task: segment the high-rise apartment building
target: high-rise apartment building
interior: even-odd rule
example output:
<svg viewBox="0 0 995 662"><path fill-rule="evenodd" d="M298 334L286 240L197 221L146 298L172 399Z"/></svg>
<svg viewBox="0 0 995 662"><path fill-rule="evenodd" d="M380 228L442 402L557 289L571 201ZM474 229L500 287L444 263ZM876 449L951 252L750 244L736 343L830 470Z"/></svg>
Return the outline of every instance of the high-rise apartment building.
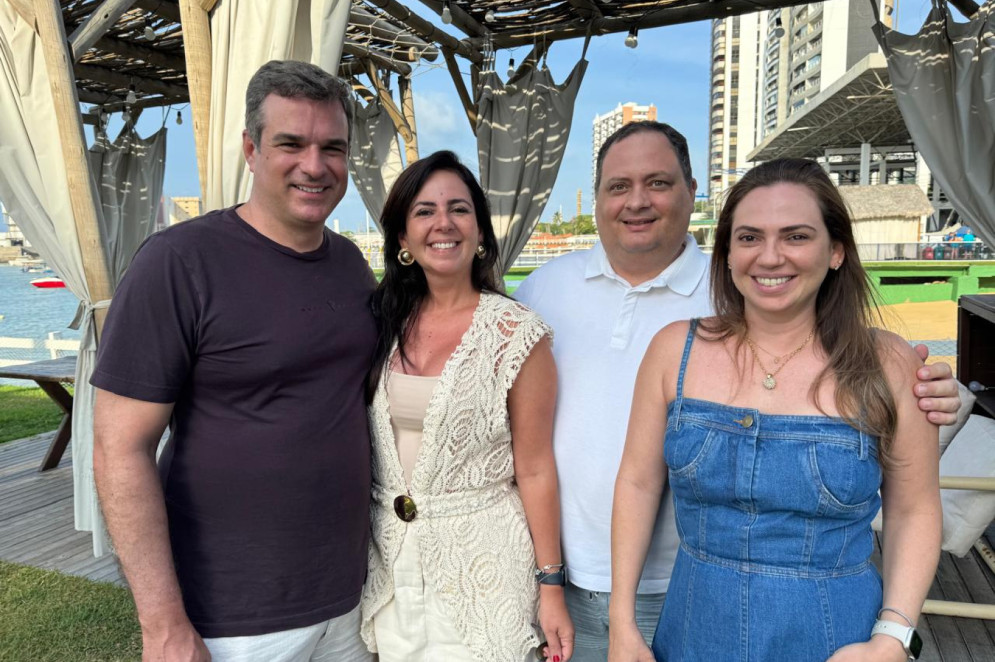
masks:
<svg viewBox="0 0 995 662"><path fill-rule="evenodd" d="M595 117L593 123L592 148L592 201L594 197L595 189L594 182L596 171L597 157L601 147L609 136L624 125L631 122L648 120L657 121L657 110L655 105L639 105L634 102L629 102L624 104L620 104L612 111Z"/></svg>
<svg viewBox="0 0 995 662"><path fill-rule="evenodd" d="M877 50L877 44L869 27L872 23L870 5L862 0L837 0L831 3L814 3L715 20L712 26L712 58L709 143L709 196L718 196L753 165L745 158L759 143L820 92L830 86L865 56Z"/></svg>

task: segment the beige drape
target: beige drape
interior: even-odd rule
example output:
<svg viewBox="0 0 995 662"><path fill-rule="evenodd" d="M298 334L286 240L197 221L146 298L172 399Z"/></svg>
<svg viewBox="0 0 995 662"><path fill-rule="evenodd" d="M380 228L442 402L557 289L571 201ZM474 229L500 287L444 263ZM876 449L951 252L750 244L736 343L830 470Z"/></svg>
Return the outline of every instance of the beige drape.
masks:
<svg viewBox="0 0 995 662"><path fill-rule="evenodd" d="M52 96L39 35L14 13L10 3L0 4L0 197L27 239L81 302L72 327L84 330L76 370L72 430L75 528L93 532L93 553L99 557L108 549L107 538L96 496L92 471L94 389L88 384L96 359L96 341L93 314L94 306L104 306L108 302L92 302L84 273ZM112 143L102 143L100 150L88 153L91 186L95 186L95 198L100 203L96 213L112 284L118 283L135 250L151 230L162 189L165 152L165 129L145 141L128 128Z"/></svg>
<svg viewBox="0 0 995 662"><path fill-rule="evenodd" d="M212 56L210 124L209 128L205 211L227 207L246 200L251 187L251 175L242 156L242 132L244 128L245 92L249 79L260 66L271 60L293 59L313 63L332 73L338 71L351 3L347 0L221 0L211 14Z"/></svg>

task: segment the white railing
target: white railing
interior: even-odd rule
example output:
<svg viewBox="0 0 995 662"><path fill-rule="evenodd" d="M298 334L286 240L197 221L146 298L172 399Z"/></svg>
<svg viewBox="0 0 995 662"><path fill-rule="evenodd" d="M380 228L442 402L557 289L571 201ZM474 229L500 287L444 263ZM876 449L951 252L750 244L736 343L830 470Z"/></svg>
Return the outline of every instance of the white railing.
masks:
<svg viewBox="0 0 995 662"><path fill-rule="evenodd" d="M57 358L78 353L80 344L79 339L62 339L60 332L49 333L47 339L40 339L9 337L0 337L0 367L23 364L40 360Z"/></svg>

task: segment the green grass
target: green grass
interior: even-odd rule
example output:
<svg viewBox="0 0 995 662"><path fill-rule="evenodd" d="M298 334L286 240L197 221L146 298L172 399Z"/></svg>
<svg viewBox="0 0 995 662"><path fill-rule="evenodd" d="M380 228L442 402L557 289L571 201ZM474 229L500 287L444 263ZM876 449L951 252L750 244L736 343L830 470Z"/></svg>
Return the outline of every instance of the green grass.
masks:
<svg viewBox="0 0 995 662"><path fill-rule="evenodd" d="M109 662L141 659L141 635L130 594L126 589L114 585L93 582L85 579L0 561L0 660L7 662L63 661L82 662Z"/></svg>
<svg viewBox="0 0 995 662"><path fill-rule="evenodd" d="M44 432L55 430L62 418L62 411L40 388L30 387L0 386L0 443L31 436Z"/></svg>

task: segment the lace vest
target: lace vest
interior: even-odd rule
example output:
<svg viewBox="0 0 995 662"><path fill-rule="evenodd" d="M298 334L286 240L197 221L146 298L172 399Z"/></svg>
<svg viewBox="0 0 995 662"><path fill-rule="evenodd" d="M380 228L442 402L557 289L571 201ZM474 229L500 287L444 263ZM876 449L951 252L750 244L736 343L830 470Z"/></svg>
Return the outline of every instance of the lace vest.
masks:
<svg viewBox="0 0 995 662"><path fill-rule="evenodd" d="M480 662L521 661L539 642L531 626L536 619L538 593L534 575L534 550L514 475L507 394L531 349L543 336L552 335L550 328L524 305L498 295L483 293L468 330L446 363L426 411L422 444L412 476L410 494L417 507L417 517L407 524L394 513L393 499L407 491L392 431L385 384L389 374L382 378L369 410L372 444L373 494L368 574L362 597L362 637L375 650L372 618L394 595L392 572L407 526L418 527L420 556L426 580L439 595L463 642Z"/></svg>

